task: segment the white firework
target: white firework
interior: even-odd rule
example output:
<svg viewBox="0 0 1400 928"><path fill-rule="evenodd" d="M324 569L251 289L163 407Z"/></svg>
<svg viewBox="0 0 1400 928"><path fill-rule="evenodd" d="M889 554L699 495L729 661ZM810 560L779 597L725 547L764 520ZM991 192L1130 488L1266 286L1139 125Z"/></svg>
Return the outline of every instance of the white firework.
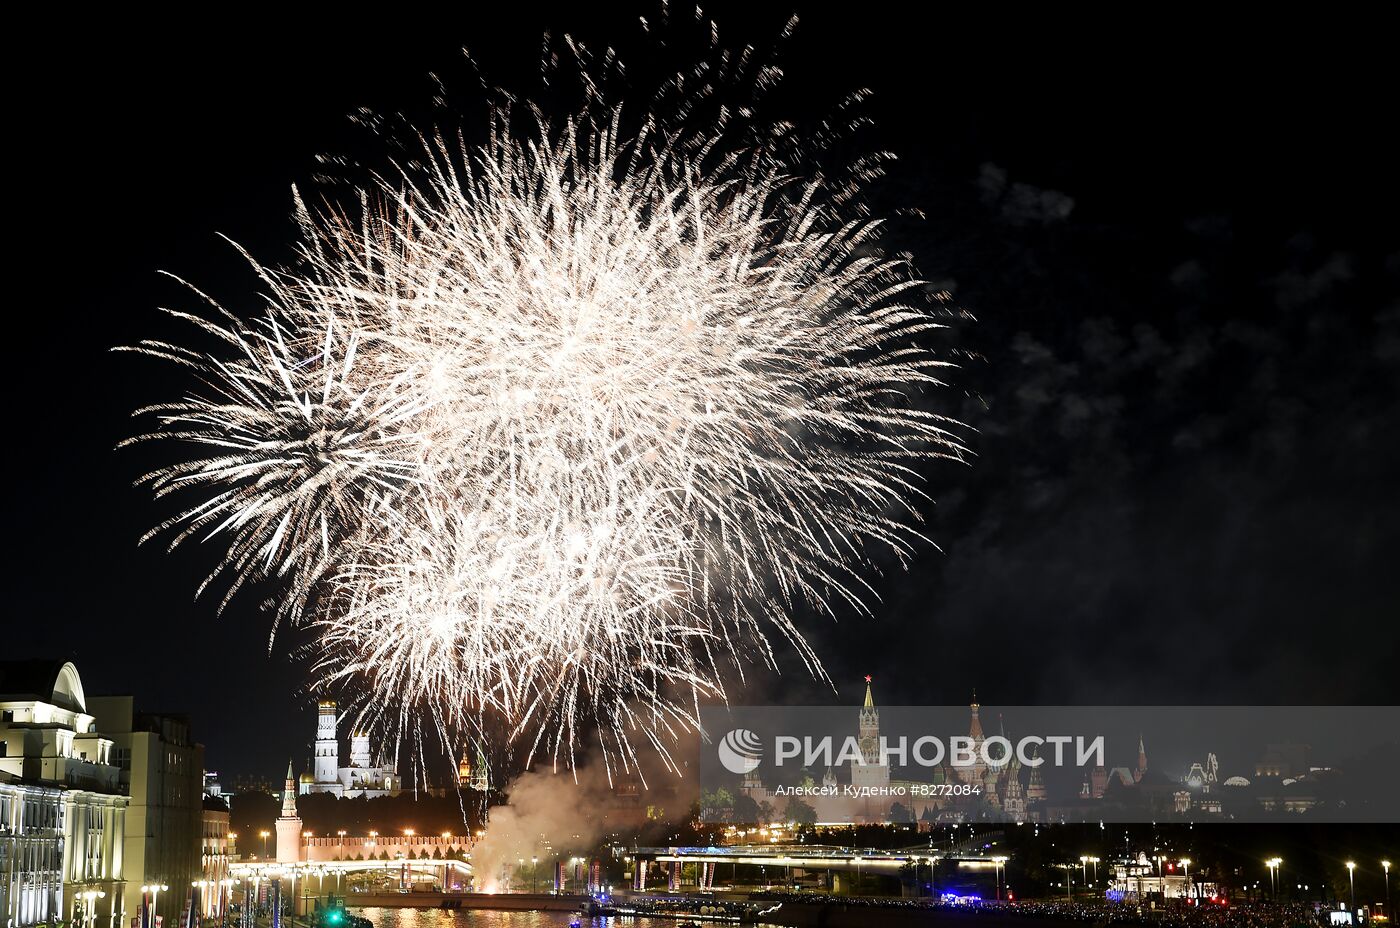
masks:
<svg viewBox="0 0 1400 928"><path fill-rule="evenodd" d="M183 401L151 408L158 425L139 439L176 438L210 450L146 477L160 495L185 489L199 500L165 525L177 543L195 535L226 538L233 589L249 578L285 578L280 614L315 625L322 671L369 686L374 705L399 707L447 733L476 725L484 713L503 718L536 749L567 755L591 732L622 753L691 724L698 699L721 694L730 668L774 660L770 636L793 643L816 675L822 667L791 617L798 607L862 609L872 594L864 580L876 549L906 558L920 541L917 510L924 461L964 453L953 424L925 408L944 364L927 346L939 326L908 263L877 249L879 223L846 209L854 189L794 175L775 143L736 138L727 122L677 127L651 117L629 138L623 115L595 91L586 107L558 125L497 109L489 142L477 148L451 135L426 135L418 162L365 184L357 217L300 209L303 262L287 272L256 267L269 288L269 307L256 323L194 321L219 339L210 353L155 342L138 348L190 367L202 386Z"/></svg>

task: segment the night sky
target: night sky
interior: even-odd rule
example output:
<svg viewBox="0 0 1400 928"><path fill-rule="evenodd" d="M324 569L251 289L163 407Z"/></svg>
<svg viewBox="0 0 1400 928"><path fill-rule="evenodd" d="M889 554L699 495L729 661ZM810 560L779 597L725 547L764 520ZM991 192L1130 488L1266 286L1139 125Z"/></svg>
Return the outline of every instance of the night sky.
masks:
<svg viewBox="0 0 1400 928"><path fill-rule="evenodd" d="M1000 703L1396 703L1400 621L1400 233L1390 49L1361 23L1087 22L878 12L879 4L804 7L784 61L790 80L782 100L801 125L859 85L873 88L871 142L901 159L870 197L877 211L918 208L927 218L895 222L886 245L912 252L925 278L944 284L968 319L947 333L945 350L962 361L942 409L975 427L971 465L932 465L927 531L943 548L877 580L876 616L807 625L840 688L839 697L795 672L756 675L738 702L855 700L868 671L883 703ZM53 22L27 39L47 65L12 78L11 236L20 246L7 303L12 600L4 656L73 658L90 692L132 692L146 709L189 713L211 769L276 776L290 754L304 764L314 713L288 637L268 652L269 618L250 596L216 616L217 598L192 600L217 551L135 545L161 512L132 481L171 450L115 451L135 406L172 397L186 385L171 367L108 350L164 331L156 306L197 309L193 297L155 271L178 273L237 310L256 306L257 283L220 233L272 264L288 256L292 183L308 184L319 151L353 151L368 140L345 119L358 106L389 112L427 100L429 70L464 78L455 49L466 43L498 82L528 80L546 27L604 41L636 38L635 12L598 18L595 4L552 15L521 3L517 13L447 17L395 7L391 20L336 23L252 17L197 26L128 18ZM711 5L729 42L772 37L787 14Z"/></svg>

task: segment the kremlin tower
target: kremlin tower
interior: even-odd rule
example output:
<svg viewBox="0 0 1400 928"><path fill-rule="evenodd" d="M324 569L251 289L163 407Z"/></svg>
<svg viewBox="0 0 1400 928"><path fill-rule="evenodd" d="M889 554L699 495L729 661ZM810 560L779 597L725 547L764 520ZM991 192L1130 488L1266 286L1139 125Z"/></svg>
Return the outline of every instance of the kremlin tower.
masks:
<svg viewBox="0 0 1400 928"><path fill-rule="evenodd" d="M971 715L969 734L972 743L972 754L975 759L971 765L960 765L955 768L956 776L965 783L982 785L989 771L988 766L983 757L983 746L986 739L980 720L980 706L974 691L970 705Z"/></svg>
<svg viewBox="0 0 1400 928"><path fill-rule="evenodd" d="M864 703L859 715L858 744L863 763L852 767L851 772L852 785L858 788L867 787L883 788L889 786L890 772L882 754L879 731L879 710L875 707L871 686L873 677L865 675L866 689Z"/></svg>
<svg viewBox="0 0 1400 928"><path fill-rule="evenodd" d="M283 794L281 814L275 823L276 833L276 859L278 863L296 863L300 860L302 841L302 823L297 810L297 785L294 777L291 760L289 760Z"/></svg>

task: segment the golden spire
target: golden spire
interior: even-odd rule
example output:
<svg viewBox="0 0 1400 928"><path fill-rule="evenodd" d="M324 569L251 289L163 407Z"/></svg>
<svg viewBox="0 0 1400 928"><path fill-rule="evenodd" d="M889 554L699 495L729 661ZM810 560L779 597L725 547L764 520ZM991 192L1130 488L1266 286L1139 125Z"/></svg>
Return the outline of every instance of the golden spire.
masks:
<svg viewBox="0 0 1400 928"><path fill-rule="evenodd" d="M866 689L864 703L864 708L869 709L874 708L874 702L871 688L872 680L872 676L867 674L864 679L866 683Z"/></svg>

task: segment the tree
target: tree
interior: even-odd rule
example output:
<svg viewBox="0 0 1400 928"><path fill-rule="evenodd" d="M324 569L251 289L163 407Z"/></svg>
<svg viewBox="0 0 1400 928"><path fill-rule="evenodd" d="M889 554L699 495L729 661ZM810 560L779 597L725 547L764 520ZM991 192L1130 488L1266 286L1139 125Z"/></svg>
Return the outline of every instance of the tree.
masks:
<svg viewBox="0 0 1400 928"><path fill-rule="evenodd" d="M750 796L746 794L741 794L734 799L732 806L732 820L739 823L756 823L760 821L760 808L758 803Z"/></svg>
<svg viewBox="0 0 1400 928"><path fill-rule="evenodd" d="M788 799L785 809L785 813L788 821L796 823L809 824L816 823L817 815L815 808L810 804L795 795Z"/></svg>

